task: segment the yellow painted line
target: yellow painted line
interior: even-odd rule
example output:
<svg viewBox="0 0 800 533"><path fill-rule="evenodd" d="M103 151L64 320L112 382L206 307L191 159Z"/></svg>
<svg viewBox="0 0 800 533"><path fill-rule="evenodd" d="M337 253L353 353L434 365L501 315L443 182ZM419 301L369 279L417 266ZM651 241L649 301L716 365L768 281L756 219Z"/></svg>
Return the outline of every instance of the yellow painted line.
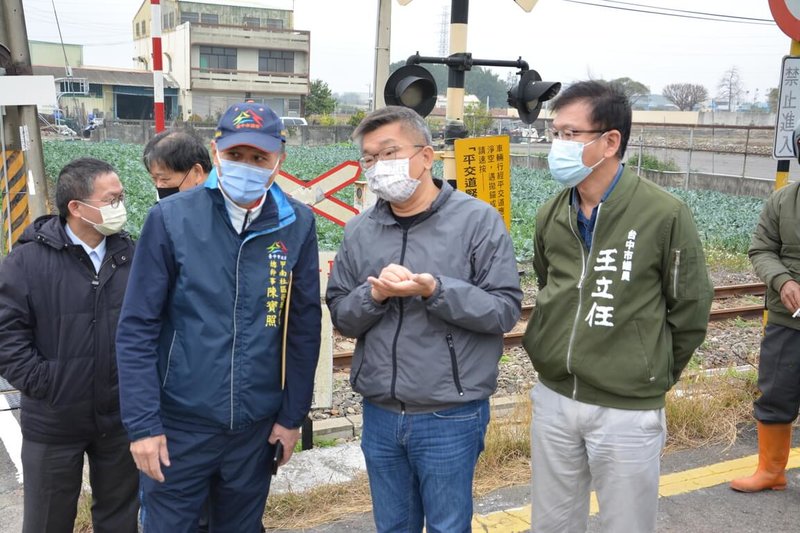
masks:
<svg viewBox="0 0 800 533"><path fill-rule="evenodd" d="M737 478L751 475L756 469L758 462L758 454L740 458L684 471L661 476L659 486L659 497L668 497L686 493L727 483ZM511 533L530 532L531 505L521 507L499 511L483 515L477 514L473 516L472 527L472 532ZM792 448L790 453L787 469L800 468L800 448ZM596 514L598 510L596 494L592 492L590 498L590 514Z"/></svg>

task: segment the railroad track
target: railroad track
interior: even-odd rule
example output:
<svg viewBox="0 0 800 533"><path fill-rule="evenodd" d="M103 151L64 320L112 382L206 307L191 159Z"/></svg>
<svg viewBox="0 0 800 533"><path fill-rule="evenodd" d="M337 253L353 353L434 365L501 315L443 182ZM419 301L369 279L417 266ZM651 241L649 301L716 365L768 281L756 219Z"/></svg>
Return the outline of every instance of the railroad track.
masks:
<svg viewBox="0 0 800 533"><path fill-rule="evenodd" d="M714 300L721 300L751 296L764 296L767 287L762 283L751 283L714 287ZM761 318L764 308L763 303L711 310L709 318L710 321L719 321L738 317L746 319ZM333 365L335 369L349 368L352 360L353 351L341 351L333 353ZM525 328L518 325L515 330L504 335L504 344L507 348L520 346ZM534 309L535 305L524 305L522 309L520 323L527 323Z"/></svg>

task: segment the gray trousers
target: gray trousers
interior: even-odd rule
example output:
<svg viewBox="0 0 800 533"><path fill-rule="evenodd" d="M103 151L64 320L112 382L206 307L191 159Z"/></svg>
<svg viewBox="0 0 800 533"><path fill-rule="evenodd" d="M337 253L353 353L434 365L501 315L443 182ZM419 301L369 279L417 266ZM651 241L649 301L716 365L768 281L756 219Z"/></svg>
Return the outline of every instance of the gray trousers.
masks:
<svg viewBox="0 0 800 533"><path fill-rule="evenodd" d="M762 340L758 372L758 386L762 394L754 403L754 416L759 422L786 424L793 422L797 418L800 407L800 330L774 325L768 325Z"/></svg>
<svg viewBox="0 0 800 533"><path fill-rule="evenodd" d="M587 530L590 507L590 492L592 485L596 491L601 529L605 533L652 533L656 526L660 469L660 455L666 440L666 423L663 409L645 410L623 410L582 403L561 395L539 383L532 390L533 412L531 431L532 481L532 531L539 533L582 533Z"/></svg>
<svg viewBox="0 0 800 533"><path fill-rule="evenodd" d="M94 533L137 533L138 510L138 473L129 450L129 440L123 432L113 435L99 436L91 440L62 444L42 443L23 439L22 450L24 501L23 533L72 533L82 482L84 454L88 455L92 501L92 520Z"/></svg>

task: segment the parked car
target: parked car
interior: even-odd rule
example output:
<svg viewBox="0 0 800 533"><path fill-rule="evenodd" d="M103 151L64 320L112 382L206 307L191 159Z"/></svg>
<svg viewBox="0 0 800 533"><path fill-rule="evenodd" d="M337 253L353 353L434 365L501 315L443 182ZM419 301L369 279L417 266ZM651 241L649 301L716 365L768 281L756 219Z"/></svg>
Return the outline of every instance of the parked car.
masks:
<svg viewBox="0 0 800 533"><path fill-rule="evenodd" d="M510 142L527 144L532 143L539 143L547 140L545 136L539 134L536 128L530 127L513 129L509 132Z"/></svg>
<svg viewBox="0 0 800 533"><path fill-rule="evenodd" d="M299 117L281 117L285 128L301 126L307 126L308 124L305 118Z"/></svg>

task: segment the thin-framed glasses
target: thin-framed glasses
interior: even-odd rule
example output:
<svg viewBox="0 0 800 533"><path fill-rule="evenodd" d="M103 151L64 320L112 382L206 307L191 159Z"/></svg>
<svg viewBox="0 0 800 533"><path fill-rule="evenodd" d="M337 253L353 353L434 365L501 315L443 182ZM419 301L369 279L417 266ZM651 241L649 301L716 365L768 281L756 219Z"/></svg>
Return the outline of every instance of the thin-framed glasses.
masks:
<svg viewBox="0 0 800 533"><path fill-rule="evenodd" d="M426 145L413 144L415 145L396 146L392 146L384 148L376 154L372 154L364 153L359 160L359 162L362 168L367 169L373 166L378 160L393 160L397 158L397 154L405 147L414 147L420 149L409 158L416 156Z"/></svg>
<svg viewBox="0 0 800 533"><path fill-rule="evenodd" d="M121 204L119 203L124 203L124 193L114 197L110 200L100 200L86 199L81 201L86 202L96 202L110 205L111 207L116 208Z"/></svg>
<svg viewBox="0 0 800 533"><path fill-rule="evenodd" d="M598 133L605 133L606 130L579 130L567 129L557 130L553 128L548 128L547 130L551 137L557 139L570 141L574 140L574 137L581 134Z"/></svg>

